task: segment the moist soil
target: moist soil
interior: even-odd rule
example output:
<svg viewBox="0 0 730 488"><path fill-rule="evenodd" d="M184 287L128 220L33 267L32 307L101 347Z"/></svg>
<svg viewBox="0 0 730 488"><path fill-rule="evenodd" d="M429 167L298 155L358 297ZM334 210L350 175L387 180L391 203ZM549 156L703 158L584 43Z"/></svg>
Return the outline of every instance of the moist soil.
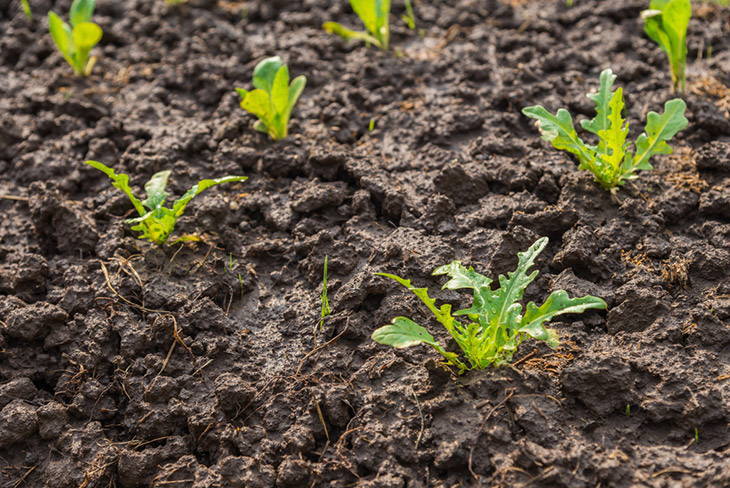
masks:
<svg viewBox="0 0 730 488"><path fill-rule="evenodd" d="M156 0L99 1L95 18L105 31L92 77L75 79L45 32L46 11L67 12L71 0L33 0L34 20L27 20L14 1L0 0L0 449L0 481L3 487L372 487L730 487L730 119L730 13L711 4L698 4L689 31L688 127L673 140L674 155L655 157L655 168L612 195L601 190L569 156L550 147L519 109L530 104L568 108L579 120L593 114L587 93L595 89L600 71L612 66L626 95L632 138L639 134L646 115L672 97L664 53L643 34L639 15L645 1L510 2L462 0L416 2L417 32L401 24L402 4L394 5L391 54L326 35L319 26L326 20L358 25L346 2L317 0L250 2L195 0L174 8ZM556 351L532 340L523 343L513 366L453 376L426 346L397 350L372 342L369 334L398 314L415 318L445 343L447 336L412 295L373 272L394 272L461 306L465 296L437 290L443 282L429 272L456 258L493 278L514 268L517 254L541 236L551 239L536 265L541 273L525 298L539 301L554 289L603 297L610 308L555 320L562 342ZM177 230L202 235L201 242L158 247L137 239L124 222L132 206L99 172L81 163L94 158L128 174L138 190L155 171L172 169L171 190L177 196L200 179L242 173L249 181L212 188L190 205ZM249 87L254 64L270 55L282 55L294 75L307 74L308 85L294 115L289 139L275 144L251 128L254 119L240 109L233 87ZM320 327L320 291L324 258L329 255L331 314Z"/></svg>

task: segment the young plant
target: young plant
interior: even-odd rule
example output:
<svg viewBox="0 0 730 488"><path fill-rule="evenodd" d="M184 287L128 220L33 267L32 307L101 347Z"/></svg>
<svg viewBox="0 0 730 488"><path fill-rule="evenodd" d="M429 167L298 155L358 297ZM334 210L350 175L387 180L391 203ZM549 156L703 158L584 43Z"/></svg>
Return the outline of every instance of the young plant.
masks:
<svg viewBox="0 0 730 488"><path fill-rule="evenodd" d="M30 0L21 0L21 8L24 13L29 20L32 20L33 17L31 7L29 1Z"/></svg>
<svg viewBox="0 0 730 488"><path fill-rule="evenodd" d="M647 35L661 47L668 57L671 69L672 83L674 91L684 92L686 87L686 77L685 73L687 52L686 35L692 12L690 0L651 0L649 8L641 12L641 16L644 21L644 29Z"/></svg>
<svg viewBox="0 0 730 488"><path fill-rule="evenodd" d="M673 150L666 142L688 125L688 121L684 116L686 105L682 99L674 99L665 103L663 114L649 112L644 132L635 140L635 151L632 152L626 139L629 131L628 123L622 118L624 103L621 87L611 92L616 77L609 68L600 74L600 87L598 92L587 96L596 103L596 116L591 120L581 121L582 128L596 135L599 140L596 146L584 143L576 133L571 115L566 109L559 109L555 116L541 106L526 107L521 111L527 116L535 119L543 139L549 141L556 149L568 151L576 156L579 162L579 169L589 170L596 180L604 189L612 191L629 181L638 178L638 170L651 170L650 158L657 154L670 154Z"/></svg>
<svg viewBox="0 0 730 488"><path fill-rule="evenodd" d="M69 11L70 25L61 19L58 15L51 11L48 15L49 31L54 42L60 52L78 76L87 76L91 73L97 58L89 56L92 48L101 40L103 33L101 28L96 24L90 21L95 7L95 0L74 0Z"/></svg>
<svg viewBox="0 0 730 488"><path fill-rule="evenodd" d="M326 317L331 314L331 308L329 299L328 294L328 280L329 276L328 271L328 256L325 256L323 268L323 278L321 292L320 296L321 308L319 327L320 332L324 326L325 321Z"/></svg>
<svg viewBox="0 0 730 488"><path fill-rule="evenodd" d="M389 19L391 3L390 0L350 0L350 5L365 26L366 32L352 30L347 28L336 22L325 22L322 27L326 32L338 35L346 39L352 39L363 40L368 44L372 44L384 50L388 50L390 33L389 24Z"/></svg>
<svg viewBox="0 0 730 488"><path fill-rule="evenodd" d="M254 70L253 79L254 90L250 91L240 88L235 88L241 98L240 107L254 115L259 119L253 127L257 130L269 134L272 139L279 140L287 137L290 115L306 84L307 78L302 75L298 76L289 85L289 73L288 69L279 56L267 58L258 63Z"/></svg>
<svg viewBox="0 0 730 488"><path fill-rule="evenodd" d="M602 299L590 296L570 299L564 290L553 291L541 306L528 302L524 314L520 303L525 289L538 275L538 270L527 274L535 259L548 243L548 237L539 238L526 252L519 252L517 269L513 272L499 276L499 287L492 290L491 279L465 267L458 261L437 268L432 275L447 275L451 279L442 286L450 290L467 289L473 292L472 306L452 313L452 305L446 304L437 307L425 288L414 288L410 281L391 274L377 273L392 279L409 289L422 301L454 339L466 360L462 360L459 354L447 351L425 328L406 317L395 317L391 324L381 327L372 334L372 339L379 343L401 348L423 343L432 347L443 356L447 365L456 367L460 373L466 370L500 366L510 362L520 343L531 337L545 342L554 349L558 344L557 332L545 327L545 323L558 315L568 313L580 313L588 309L606 309L606 304Z"/></svg>
<svg viewBox="0 0 730 488"><path fill-rule="evenodd" d="M183 214L187 205L193 198L212 186L223 183L245 181L248 177L236 176L228 176L216 179L206 179L202 180L191 188L181 197L173 202L170 208L163 206L169 194L165 190L171 171L167 170L155 173L145 185L146 196L145 200L139 200L133 193L129 183L129 177L125 174L117 174L114 170L99 162L88 160L84 163L103 172L112 180L112 185L125 193L138 213L138 217L125 220L125 223L136 224L130 229L140 232L139 238L148 240L159 245L163 245L174 230L177 221ZM196 236L184 236L176 240L197 240Z"/></svg>

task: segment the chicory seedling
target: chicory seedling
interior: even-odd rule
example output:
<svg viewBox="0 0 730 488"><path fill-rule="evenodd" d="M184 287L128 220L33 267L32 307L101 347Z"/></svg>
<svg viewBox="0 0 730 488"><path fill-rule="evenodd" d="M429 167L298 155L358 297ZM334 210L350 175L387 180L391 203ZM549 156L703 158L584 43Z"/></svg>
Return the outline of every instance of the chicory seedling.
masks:
<svg viewBox="0 0 730 488"><path fill-rule="evenodd" d="M250 91L240 88L235 89L241 97L240 107L254 115L259 119L253 127L257 130L269 134L272 139L279 140L287 137L290 115L306 84L307 78L302 75L298 76L289 85L289 73L288 68L282 61L279 56L267 58L258 63L254 70L253 79L254 90Z"/></svg>
<svg viewBox="0 0 730 488"><path fill-rule="evenodd" d="M325 256L323 267L323 278L321 292L320 296L321 308L319 327L320 332L324 326L326 317L330 315L332 311L328 295L328 280L329 276L328 269L328 256Z"/></svg>
<svg viewBox="0 0 730 488"><path fill-rule="evenodd" d="M578 157L579 169L589 170L596 180L604 189L612 191L626 182L635 179L639 170L651 170L650 158L657 154L670 154L673 150L666 142L687 126L689 121L684 117L686 105L682 99L675 99L665 102L663 114L649 111L644 131L635 142L635 151L632 152L626 139L629 131L628 124L622 117L624 105L622 88L610 91L616 78L610 69L605 69L600 76L600 87L598 92L587 96L596 103L596 116L591 120L581 121L582 128L596 135L600 142L595 146L584 143L576 133L571 115L566 109L559 109L555 116L540 105L523 108L522 113L536 120L543 139L549 141L556 149L568 151Z"/></svg>
<svg viewBox="0 0 730 488"><path fill-rule="evenodd" d="M326 32L338 35L346 39L352 39L361 40L374 45L384 50L388 50L390 33L389 20L391 0L350 0L350 5L365 26L366 32L352 30L343 26L336 22L325 22L322 27Z"/></svg>
<svg viewBox="0 0 730 488"><path fill-rule="evenodd" d="M525 289L538 275L538 270L528 273L536 258L548 243L548 237L539 238L526 252L519 252L517 269L506 276L499 275L499 288L492 290L491 279L478 273L471 267L466 268L458 260L434 270L433 275L447 275L450 279L442 288L451 290L466 289L473 291L473 299L471 307L451 313L452 305L446 304L437 307L425 288L414 288L410 281L392 274L380 273L376 274L393 279L413 292L435 316L453 338L467 361L463 361L457 353L447 351L425 328L406 317L395 317L391 324L381 327L372 334L372 339L379 343L401 348L423 343L432 347L445 358L445 364L456 367L459 372L471 369L482 369L509 363L520 344L529 337L544 341L551 347L557 347L559 341L555 331L543 325L557 315L568 313L580 313L588 309L606 309L606 304L602 299L591 296L570 299L564 290L553 291L541 306L529 301L524 312L520 303Z"/></svg>
<svg viewBox="0 0 730 488"><path fill-rule="evenodd" d="M22 10L26 16L31 21L33 17L31 7L29 1L30 0L21 0L21 6Z"/></svg>
<svg viewBox="0 0 730 488"><path fill-rule="evenodd" d="M91 72L96 61L96 57L90 57L91 50L101 40L103 33L101 27L91 21L95 5L95 0L74 0L69 11L70 25L64 21L55 13L51 11L48 15L49 31L54 42L58 49L77 75L82 76L88 76Z"/></svg>
<svg viewBox="0 0 730 488"><path fill-rule="evenodd" d="M641 12L641 16L644 21L644 29L647 35L658 44L667 55L670 63L673 91L684 92L686 87L686 76L685 72L687 52L686 37L688 27L692 12L690 0L651 0L649 8Z"/></svg>
<svg viewBox="0 0 730 488"><path fill-rule="evenodd" d="M138 213L138 217L125 220L126 223L135 224L131 229L142 233L138 237L160 245L164 244L174 230L177 221L183 214L187 205L193 198L212 186L223 183L245 181L248 177L236 176L228 176L216 179L206 179L202 180L191 188L181 197L173 202L171 208L163 207L169 194L165 190L171 170L157 172L145 185L146 197L143 201L135 197L129 184L129 177L125 174L117 174L114 170L99 162L89 160L84 163L99 170L112 180L113 186L125 193ZM194 240L190 235L177 240Z"/></svg>

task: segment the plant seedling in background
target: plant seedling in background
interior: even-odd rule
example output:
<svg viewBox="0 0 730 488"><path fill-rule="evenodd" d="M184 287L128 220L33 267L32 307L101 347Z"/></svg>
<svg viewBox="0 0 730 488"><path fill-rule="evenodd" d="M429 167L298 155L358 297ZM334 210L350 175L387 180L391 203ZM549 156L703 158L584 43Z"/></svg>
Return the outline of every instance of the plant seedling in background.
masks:
<svg viewBox="0 0 730 488"><path fill-rule="evenodd" d="M29 20L32 20L33 16L32 15L32 11L30 5L29 0L21 0L21 8L24 13Z"/></svg>
<svg viewBox="0 0 730 488"><path fill-rule="evenodd" d="M323 268L323 277L321 293L320 297L321 305L321 314L319 325L320 332L324 326L325 318L331 314L331 308L328 296L328 256L325 256Z"/></svg>
<svg viewBox="0 0 730 488"><path fill-rule="evenodd" d="M82 76L89 76L97 59L89 56L92 49L101 39L103 34L102 29L96 24L90 21L95 7L95 0L74 0L69 11L70 25L61 19L58 15L51 11L48 15L49 31L54 42L58 49L77 75Z"/></svg>
<svg viewBox="0 0 730 488"><path fill-rule="evenodd" d="M236 176L228 176L216 179L206 179L202 180L191 188L181 197L173 202L172 207L168 208L163 206L169 194L165 190L171 171L167 170L155 173L145 185L146 197L143 201L135 197L129 185L129 177L125 174L117 174L114 170L99 162L89 160L84 163L101 171L111 179L113 186L125 193L133 205L139 216L135 218L127 219L124 223L135 224L131 229L142 233L137 238L148 240L159 245L163 245L174 230L177 221L183 214L187 205L193 198L212 186L223 183L245 181L248 177ZM199 240L194 236L184 236L177 240Z"/></svg>
<svg viewBox="0 0 730 488"><path fill-rule="evenodd" d="M338 35L345 39L353 39L365 41L368 44L372 44L384 50L388 50L390 33L389 23L389 19L391 3L390 0L350 0L350 5L365 26L366 32L352 30L343 26L336 22L325 22L322 27L326 32Z"/></svg>
<svg viewBox="0 0 730 488"><path fill-rule="evenodd" d="M660 46L667 55L670 63L673 91L684 92L686 87L686 76L685 72L687 52L686 35L692 12L690 0L651 0L649 9L642 11L641 16L644 21L644 29L647 35Z"/></svg>
<svg viewBox="0 0 730 488"><path fill-rule="evenodd" d="M289 85L289 73L288 69L279 56L267 58L258 63L254 70L253 79L254 90L250 91L240 88L235 88L241 98L240 107L254 115L259 119L253 127L257 130L269 134L272 139L279 140L287 137L290 115L306 84L306 77L302 75L298 76Z"/></svg>
<svg viewBox="0 0 730 488"><path fill-rule="evenodd" d="M403 22L407 25L410 30L416 30L416 20L414 11L411 0L405 0L406 14L402 15Z"/></svg>
<svg viewBox="0 0 730 488"><path fill-rule="evenodd" d="M492 290L491 279L463 266L459 261L437 268L432 275L447 275L450 279L442 288L451 290L466 289L473 291L472 307L451 313L452 307L449 303L436 308L434 299L430 298L426 288L414 288L410 281L391 274L376 273L394 280L412 291L426 306L454 339L466 360L462 360L459 354L447 351L425 328L406 317L395 317L391 324L381 327L372 334L372 339L379 343L401 348L423 343L432 347L445 358L445 364L456 367L461 372L471 369L482 369L492 366L499 366L509 363L521 342L530 337L543 341L553 348L558 346L557 332L545 327L545 323L558 315L568 313L580 313L588 309L606 309L606 304L602 299L590 296L570 299L564 290L554 291L541 306L529 301L524 312L520 303L525 289L538 275L538 270L527 274L535 259L548 243L548 237L539 238L526 252L519 252L517 269L506 276L499 275L499 288Z"/></svg>
<svg viewBox="0 0 730 488"><path fill-rule="evenodd" d="M537 120L537 124L543 139L549 141L556 149L568 151L578 157L579 169L589 170L596 180L605 190L612 190L638 177L638 170L651 170L650 158L657 154L670 154L673 150L666 142L687 126L689 121L684 117L686 105L682 99L675 99L665 102L663 114L649 111L644 131L635 142L635 152L630 151L627 139L629 129L628 124L622 117L624 105L622 88L610 91L616 78L608 68L600 74L600 87L598 92L588 95L596 104L596 116L591 120L581 121L582 128L596 135L599 140L596 146L584 143L576 133L571 115L566 109L559 109L555 116L541 106L526 107L521 111L526 115Z"/></svg>

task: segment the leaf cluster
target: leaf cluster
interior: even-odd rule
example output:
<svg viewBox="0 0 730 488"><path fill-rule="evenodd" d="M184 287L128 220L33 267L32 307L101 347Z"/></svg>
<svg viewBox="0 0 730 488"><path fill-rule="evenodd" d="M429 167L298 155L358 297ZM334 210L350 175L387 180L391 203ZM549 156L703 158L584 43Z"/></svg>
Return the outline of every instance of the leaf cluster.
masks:
<svg viewBox="0 0 730 488"><path fill-rule="evenodd" d="M138 214L138 217L125 220L126 223L133 224L132 229L141 233L138 237L160 245L164 244L174 230L177 221L183 214L187 205L193 198L212 186L223 183L245 181L248 177L236 176L230 176L214 179L204 179L192 187L169 207L163 206L169 194L165 191L171 171L167 170L155 173L145 185L146 196L144 200L138 199L133 193L129 183L129 177L125 174L117 174L114 170L99 162L89 160L84 163L95 168L107 175L112 181L112 185L123 192L128 197Z"/></svg>
<svg viewBox="0 0 730 488"><path fill-rule="evenodd" d="M642 11L641 16L644 21L644 29L647 35L661 47L668 57L671 71L673 90L684 92L686 87L686 63L687 51L686 36L689 23L692 13L691 0L651 0L649 9Z"/></svg>
<svg viewBox="0 0 730 488"><path fill-rule="evenodd" d="M258 63L254 70L252 81L255 89L251 91L240 88L235 88L241 98L240 107L254 115L259 119L254 126L256 130L266 133L274 140L279 140L287 137L290 115L306 84L306 76L300 75L289 84L289 70L279 56L265 59Z"/></svg>
<svg viewBox="0 0 730 488"><path fill-rule="evenodd" d="M629 128L628 123L621 117L624 106L622 87L612 91L612 87L616 77L609 68L600 74L600 87L597 93L588 95L596 104L596 115L593 119L581 121L581 127L597 136L599 140L597 145L586 144L576 133L571 115L566 109L560 109L554 115L540 105L527 107L522 110L525 115L536 120L543 139L549 141L556 149L568 151L576 156L579 162L579 168L590 171L598 183L606 190L612 190L638 177L638 170L651 170L650 158L657 154L671 154L672 148L666 143L689 124L684 116L686 105L682 99L675 99L665 102L664 113L648 112L645 129L635 142L635 151L631 151L627 139Z"/></svg>
<svg viewBox="0 0 730 488"><path fill-rule="evenodd" d="M553 291L541 306L529 301L524 311L520 302L526 288L538 275L538 270L529 272L536 258L548 243L548 238L544 237L537 240L527 251L518 253L517 270L498 277L499 286L493 290L491 279L476 272L472 267L466 268L458 261L437 268L432 275L446 275L451 279L443 285L443 289L455 290L466 289L472 292L472 306L452 313L452 305L444 304L438 307L426 288L414 288L409 281L393 274L377 273L403 285L418 297L453 338L466 359L466 362L456 353L448 351L423 327L409 318L400 316L393 319L392 323L379 328L372 335L373 341L398 348L407 347L422 343L430 346L443 356L447 365L454 366L461 372L471 369L482 369L509 363L520 344L529 337L543 341L553 348L558 345L557 333L544 324L557 315L568 313L580 313L588 309L606 309L606 304L602 299L590 296L570 299L564 290Z"/></svg>
<svg viewBox="0 0 730 488"><path fill-rule="evenodd" d="M63 20L54 12L49 12L48 17L50 34L58 49L77 75L82 76L88 76L91 72L95 63L95 58L90 56L91 49L101 40L103 33L101 27L91 21L95 6L95 0L74 0L69 11L70 25Z"/></svg>
<svg viewBox="0 0 730 488"><path fill-rule="evenodd" d="M372 44L384 50L388 50L390 34L389 19L391 4L391 0L350 0L350 4L353 10L358 16L364 25L365 32L352 30L336 22L325 22L322 27L326 32L338 35L345 39L352 39L365 41L368 44Z"/></svg>

